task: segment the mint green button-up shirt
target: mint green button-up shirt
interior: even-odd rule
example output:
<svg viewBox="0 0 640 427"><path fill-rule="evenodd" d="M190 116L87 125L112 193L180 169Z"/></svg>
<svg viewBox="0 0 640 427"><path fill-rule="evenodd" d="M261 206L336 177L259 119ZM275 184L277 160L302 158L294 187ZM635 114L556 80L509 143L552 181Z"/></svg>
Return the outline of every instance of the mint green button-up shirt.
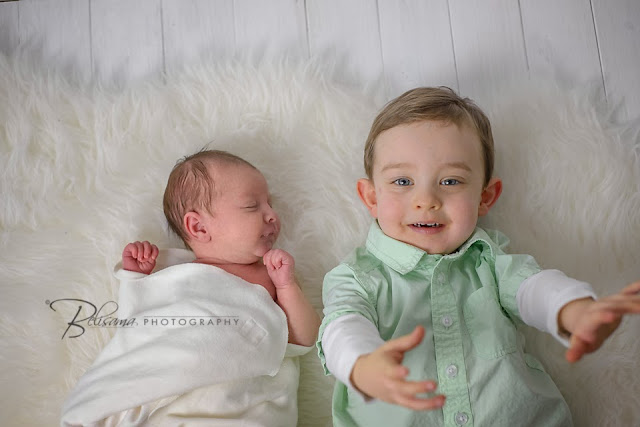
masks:
<svg viewBox="0 0 640 427"><path fill-rule="evenodd" d="M521 323L516 298L518 287L527 278L541 270L531 255L506 255L501 248L508 242L502 234L477 228L472 236L457 252L447 255L430 255L417 248L386 236L375 221L370 230L365 246L357 249L345 260L326 275L323 288L324 316L317 343L320 358L327 373L321 341L324 329L334 319L347 314L360 314L373 323L385 341L411 333L416 325L423 325L427 333L418 347L406 353L402 363L410 369L409 380L435 379L439 383L438 392L446 396L446 404L441 410L415 411L381 401L365 402L359 394L336 380L333 398L333 419L336 426L543 426L572 426L571 416L567 405L553 381L534 357L524 352L524 340L515 325Z"/></svg>

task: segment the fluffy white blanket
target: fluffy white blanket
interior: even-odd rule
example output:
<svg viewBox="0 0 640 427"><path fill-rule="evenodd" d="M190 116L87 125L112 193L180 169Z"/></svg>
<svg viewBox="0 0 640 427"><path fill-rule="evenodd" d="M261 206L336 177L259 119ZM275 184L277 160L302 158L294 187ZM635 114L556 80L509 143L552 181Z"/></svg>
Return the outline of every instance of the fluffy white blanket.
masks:
<svg viewBox="0 0 640 427"><path fill-rule="evenodd" d="M319 64L276 61L253 64L242 62L195 66L178 73L154 78L124 89L77 84L25 58L0 58L0 287L0 379L5 386L0 393L0 411L5 425L56 425L64 398L110 338L114 329L94 326L77 338L61 337L75 311L52 311L46 301L75 297L99 304L115 299L118 284L109 274L127 241L149 238L163 247L179 247L177 240L168 234L161 208L161 197L168 174L176 160L205 146L229 150L251 161L266 174L283 224L279 245L294 254L302 288L319 311L322 276L363 239L370 221L355 192L355 180L363 175L362 150L369 125L383 102L378 94L338 83L335 71ZM504 179L504 193L484 225L501 230L511 238L513 251L532 253L545 268L558 268L579 279L591 282L600 295L614 292L633 279L640 278L640 147L638 123L615 124L602 97L586 88L564 88L548 82L524 82L480 102L492 119L497 145L497 174ZM563 350L552 338L527 330L529 347L544 363L568 401L578 426L629 426L640 420L640 339L640 320L628 319L600 351L573 366L563 360ZM303 356L299 397L299 426L330 425L331 377L324 377L314 352Z"/></svg>

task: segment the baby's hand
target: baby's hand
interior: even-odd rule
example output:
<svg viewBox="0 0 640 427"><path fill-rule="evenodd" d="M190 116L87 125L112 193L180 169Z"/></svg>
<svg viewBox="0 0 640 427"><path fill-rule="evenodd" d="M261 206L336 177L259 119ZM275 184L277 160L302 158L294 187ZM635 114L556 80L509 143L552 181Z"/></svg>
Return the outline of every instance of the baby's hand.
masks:
<svg viewBox="0 0 640 427"><path fill-rule="evenodd" d="M596 351L611 334L616 330L625 314L640 314L640 281L628 286L618 293L595 301L591 299L572 301L563 308L560 315L566 310L566 324L572 328L566 328L571 332L570 345L566 353L566 359L570 362L576 362L585 354Z"/></svg>
<svg viewBox="0 0 640 427"><path fill-rule="evenodd" d="M434 392L438 385L433 381L410 381L404 380L409 372L407 368L401 364L404 353L416 347L424 337L424 328L418 325L411 334L394 339L388 341L372 353L362 356L357 359L351 374L351 381L354 386L367 395L390 403L400 405L413 410L431 410L441 408L445 402L445 396L439 395L432 397L417 397L418 394Z"/></svg>
<svg viewBox="0 0 640 427"><path fill-rule="evenodd" d="M267 269L269 276L277 289L283 289L295 284L294 271L294 265L295 263L293 257L285 251L280 249L270 249L263 257L263 262Z"/></svg>
<svg viewBox="0 0 640 427"><path fill-rule="evenodd" d="M150 274L155 266L158 253L158 249L156 245L151 244L147 241L141 242L137 241L129 244L124 248L122 255L122 261L123 269L146 274Z"/></svg>

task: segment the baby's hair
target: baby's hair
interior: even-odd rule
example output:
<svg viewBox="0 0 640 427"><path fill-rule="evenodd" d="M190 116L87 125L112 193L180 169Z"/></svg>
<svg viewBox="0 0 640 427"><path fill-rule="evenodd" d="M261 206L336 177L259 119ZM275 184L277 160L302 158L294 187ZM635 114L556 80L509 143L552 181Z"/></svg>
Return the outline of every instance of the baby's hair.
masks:
<svg viewBox="0 0 640 427"><path fill-rule="evenodd" d="M364 165L367 176L371 180L375 153L375 146L376 140L381 133L397 126L407 124L424 121L439 121L445 123L452 123L458 126L468 125L477 133L483 148L485 176L484 185L488 184L493 174L494 160L494 145L490 122L488 118L480 108L470 99L461 97L448 87L420 87L408 91L391 101L385 106L375 119L372 125L365 145L364 158Z"/></svg>
<svg viewBox="0 0 640 427"><path fill-rule="evenodd" d="M216 195L215 183L207 168L212 164L223 164L244 165L256 169L251 163L237 156L225 151L204 149L196 153L179 160L170 173L163 197L163 209L170 228L174 232L189 246L187 233L183 225L184 216L189 212L200 210L204 210L211 214L210 207Z"/></svg>

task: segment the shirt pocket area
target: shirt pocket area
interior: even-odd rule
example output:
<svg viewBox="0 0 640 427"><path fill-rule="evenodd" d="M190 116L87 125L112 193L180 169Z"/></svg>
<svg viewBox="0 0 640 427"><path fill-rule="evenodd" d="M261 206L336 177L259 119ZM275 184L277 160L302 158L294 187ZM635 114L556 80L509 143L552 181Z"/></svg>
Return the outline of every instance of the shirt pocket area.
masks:
<svg viewBox="0 0 640 427"><path fill-rule="evenodd" d="M483 287L472 293L463 307L464 318L474 346L480 357L487 359L498 358L517 350L517 334L515 326L500 307L495 291L490 287Z"/></svg>

